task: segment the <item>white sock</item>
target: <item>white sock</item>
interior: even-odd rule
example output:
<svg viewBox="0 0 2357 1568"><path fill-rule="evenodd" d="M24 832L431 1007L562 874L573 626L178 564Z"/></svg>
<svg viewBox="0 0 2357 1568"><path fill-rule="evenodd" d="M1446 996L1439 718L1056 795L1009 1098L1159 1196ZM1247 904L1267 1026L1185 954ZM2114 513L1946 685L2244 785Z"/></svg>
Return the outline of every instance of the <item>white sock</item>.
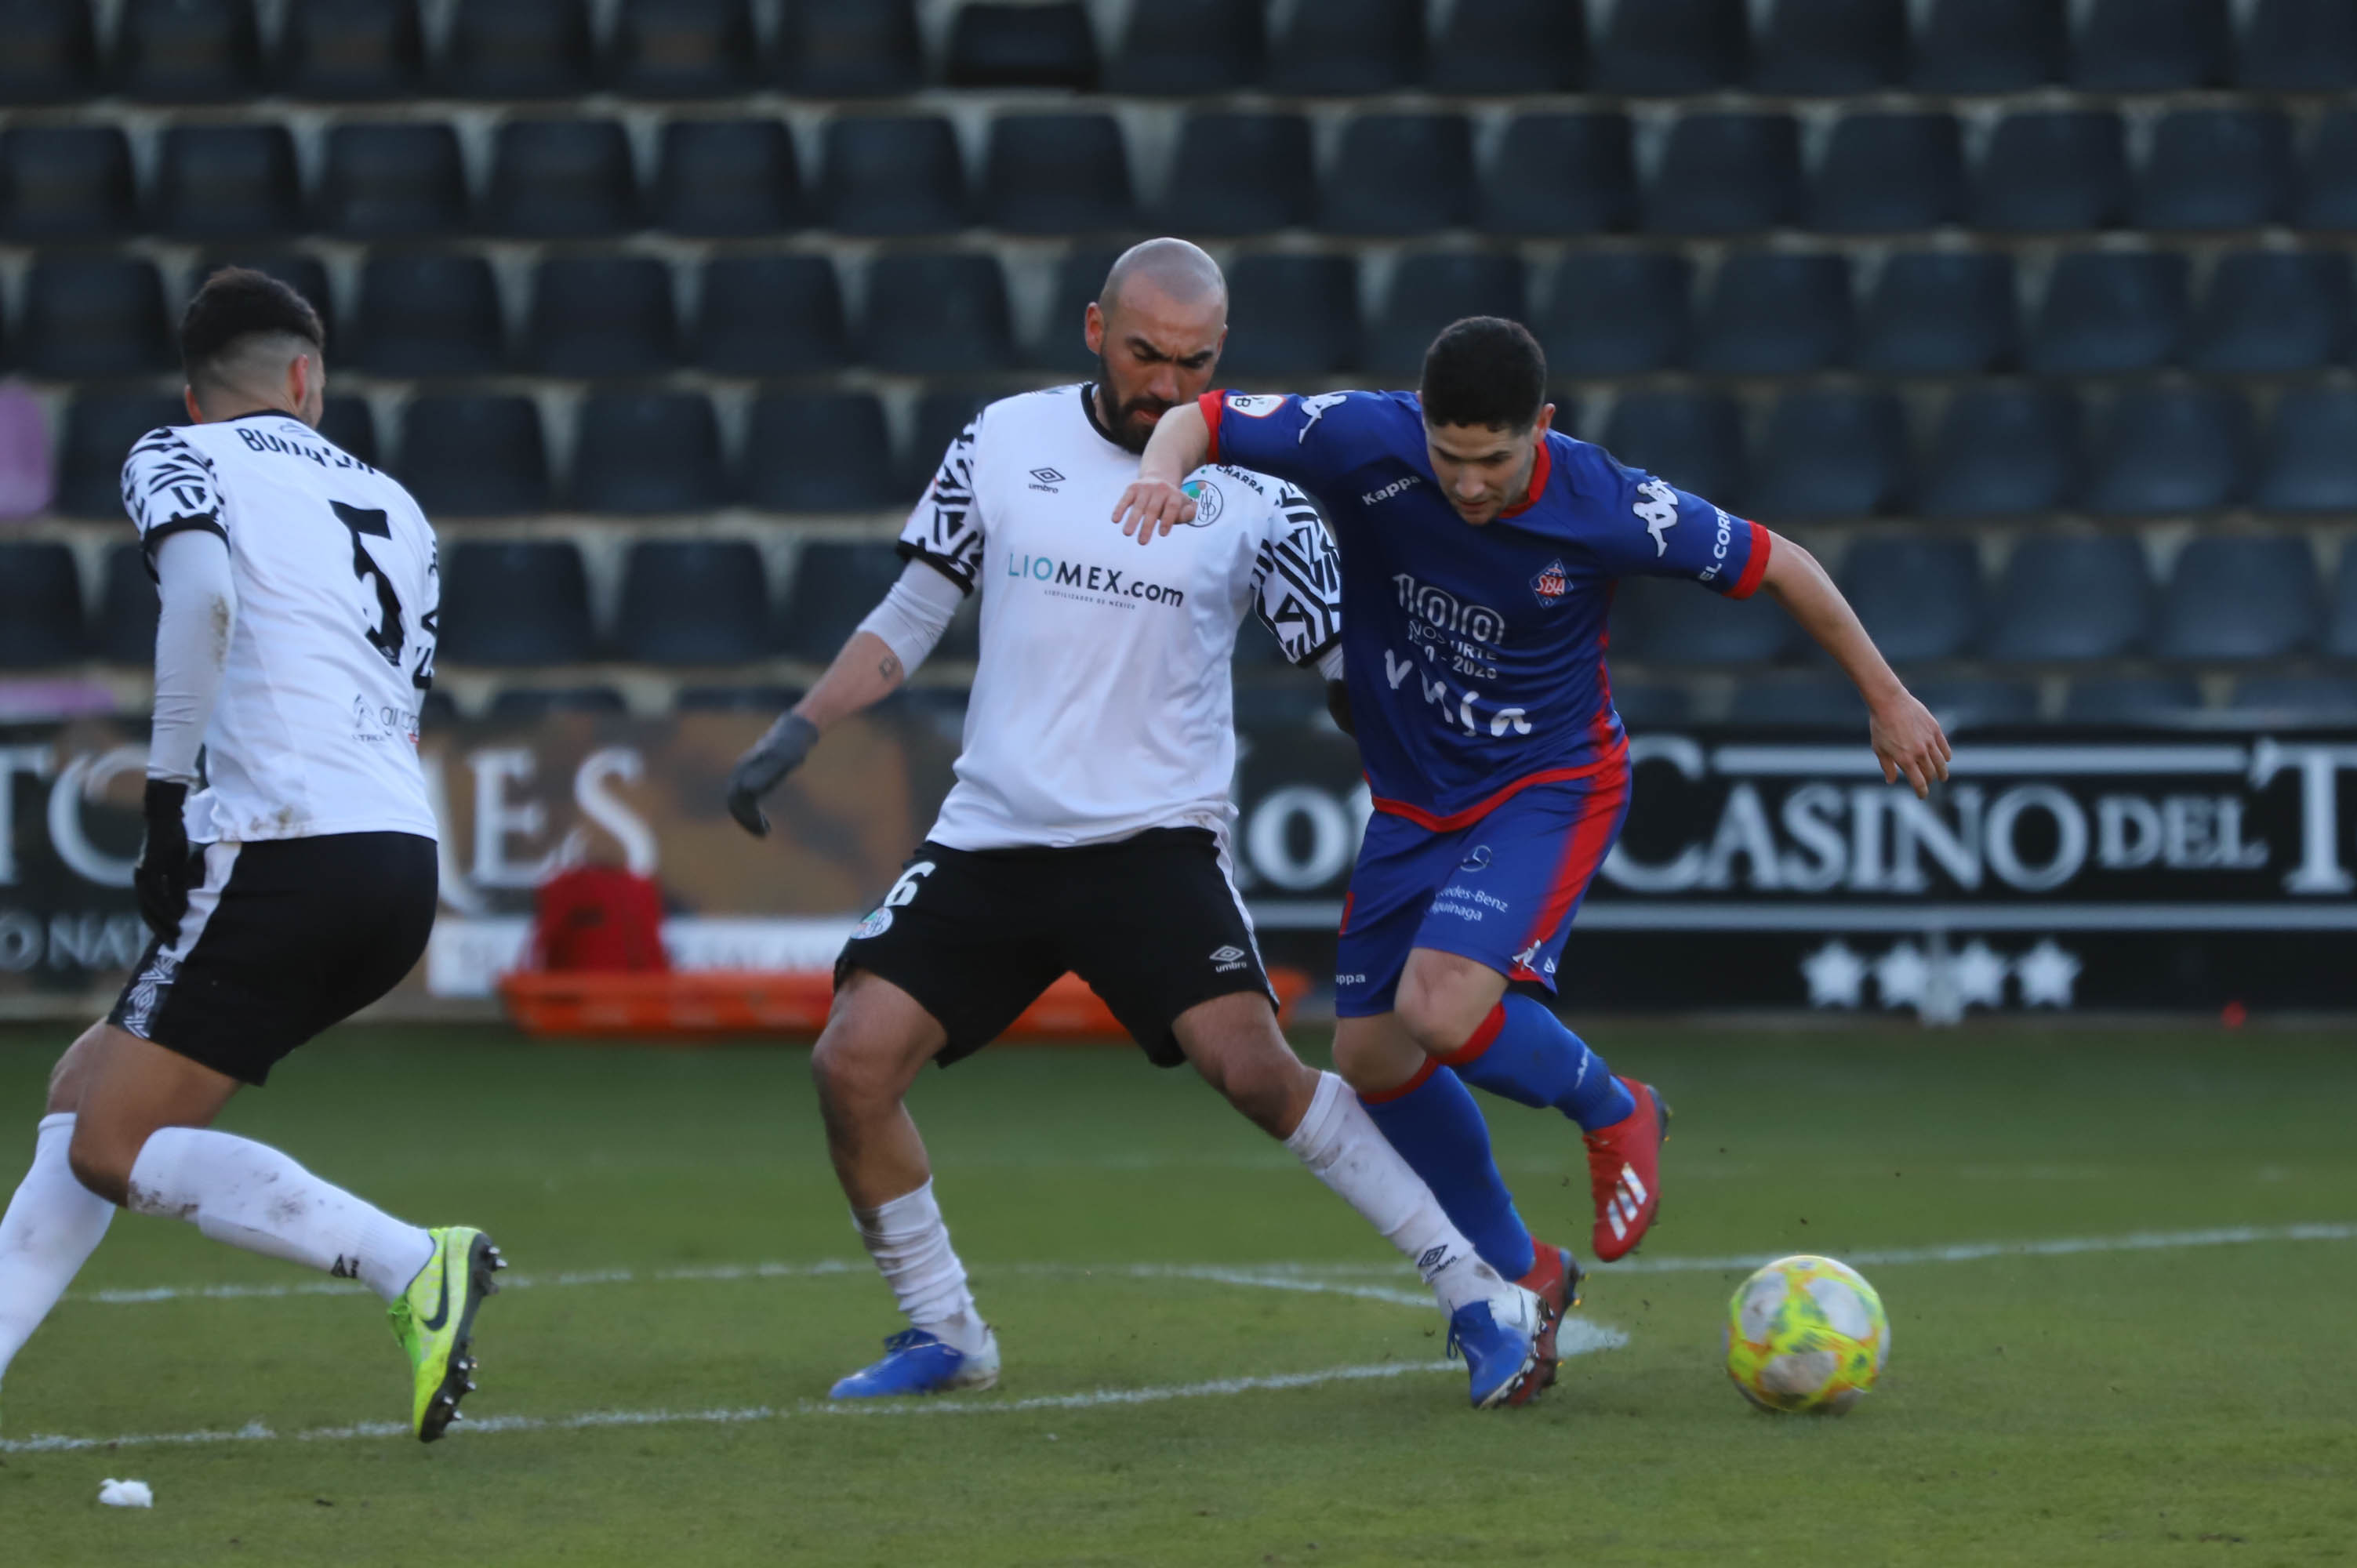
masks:
<svg viewBox="0 0 2357 1568"><path fill-rule="evenodd" d="M189 1219L208 1237L255 1253L303 1264L337 1277L357 1278L389 1304L403 1293L431 1258L434 1243L426 1231L393 1219L350 1194L328 1184L274 1148L212 1130L174 1127L158 1130L149 1137L130 1172L127 1207L136 1213Z"/></svg>
<svg viewBox="0 0 2357 1568"><path fill-rule="evenodd" d="M964 1267L955 1255L929 1178L920 1187L871 1209L854 1209L853 1216L862 1240L913 1327L931 1332L952 1348L969 1354L980 1353L989 1337L967 1283Z"/></svg>
<svg viewBox="0 0 2357 1568"><path fill-rule="evenodd" d="M38 1124L34 1160L0 1220L0 1376L53 1307L106 1232L115 1206L82 1187L70 1169L67 1155L77 1118L70 1112L45 1116Z"/></svg>
<svg viewBox="0 0 2357 1568"><path fill-rule="evenodd" d="M1480 1260L1470 1243L1447 1217L1437 1197L1372 1122L1358 1099L1338 1075L1322 1072L1312 1104L1286 1144L1315 1176L1348 1202L1414 1263L1447 1311L1501 1294L1506 1282Z"/></svg>

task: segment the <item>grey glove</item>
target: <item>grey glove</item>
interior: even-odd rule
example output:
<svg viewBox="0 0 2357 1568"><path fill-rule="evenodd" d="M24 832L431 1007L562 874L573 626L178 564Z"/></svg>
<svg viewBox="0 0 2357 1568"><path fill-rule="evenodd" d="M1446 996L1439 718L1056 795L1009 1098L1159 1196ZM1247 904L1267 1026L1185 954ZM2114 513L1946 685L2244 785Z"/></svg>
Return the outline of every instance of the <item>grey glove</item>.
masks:
<svg viewBox="0 0 2357 1568"><path fill-rule="evenodd" d="M770 825L759 801L805 759L820 735L817 725L797 713L788 712L737 762L731 776L726 805L728 811L746 831L757 836L766 836Z"/></svg>

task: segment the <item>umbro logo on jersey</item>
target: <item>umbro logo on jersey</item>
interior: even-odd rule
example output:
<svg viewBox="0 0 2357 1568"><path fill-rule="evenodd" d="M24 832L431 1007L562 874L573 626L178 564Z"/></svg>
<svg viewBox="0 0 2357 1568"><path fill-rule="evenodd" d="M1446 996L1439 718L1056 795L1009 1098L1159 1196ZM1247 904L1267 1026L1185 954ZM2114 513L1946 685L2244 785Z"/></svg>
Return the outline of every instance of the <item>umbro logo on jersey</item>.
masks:
<svg viewBox="0 0 2357 1568"><path fill-rule="evenodd" d="M1030 476L1035 482L1028 488L1049 493L1060 493L1056 488L1066 481L1066 477L1049 466L1029 470Z"/></svg>
<svg viewBox="0 0 2357 1568"><path fill-rule="evenodd" d="M1215 972L1226 972L1243 968L1248 955L1244 950L1232 945L1224 945L1211 951L1210 958L1215 965Z"/></svg>

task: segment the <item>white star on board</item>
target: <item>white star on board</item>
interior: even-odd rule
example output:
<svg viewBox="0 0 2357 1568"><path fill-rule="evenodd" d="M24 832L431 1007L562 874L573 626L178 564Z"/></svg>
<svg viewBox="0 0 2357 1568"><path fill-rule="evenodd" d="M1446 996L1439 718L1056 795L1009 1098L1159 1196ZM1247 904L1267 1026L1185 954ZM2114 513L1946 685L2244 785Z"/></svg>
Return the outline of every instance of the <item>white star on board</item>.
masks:
<svg viewBox="0 0 2357 1568"><path fill-rule="evenodd" d="M1863 984L1867 967L1864 960L1837 937L1802 961L1801 969L1808 985L1811 1006L1855 1008L1861 1004Z"/></svg>
<svg viewBox="0 0 2357 1568"><path fill-rule="evenodd" d="M2046 937L2015 962L2022 1005L2069 1008L2073 1004L2074 982L2083 967L2080 960Z"/></svg>
<svg viewBox="0 0 2357 1568"><path fill-rule="evenodd" d="M1978 1004L1994 1009L2003 1005L2005 983L2010 966L2007 961L1977 937L1960 950L1950 969L1957 1004L1962 1007Z"/></svg>
<svg viewBox="0 0 2357 1568"><path fill-rule="evenodd" d="M1895 1008L1910 1005L1921 1008L1928 997L1932 970L1921 949L1911 941L1900 941L1872 966L1884 1008Z"/></svg>

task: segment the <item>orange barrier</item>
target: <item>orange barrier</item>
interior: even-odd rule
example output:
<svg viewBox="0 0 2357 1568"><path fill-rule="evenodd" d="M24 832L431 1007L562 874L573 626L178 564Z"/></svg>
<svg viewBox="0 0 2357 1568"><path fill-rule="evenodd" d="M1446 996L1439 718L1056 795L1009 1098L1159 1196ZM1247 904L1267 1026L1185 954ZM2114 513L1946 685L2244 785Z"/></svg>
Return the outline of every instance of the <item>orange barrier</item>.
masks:
<svg viewBox="0 0 2357 1568"><path fill-rule="evenodd" d="M662 973L517 971L501 977L499 990L511 1019L527 1034L544 1036L661 1038L691 1044L711 1036L739 1035L815 1035L825 1024L832 999L832 977L827 972L691 972ZM1107 1006L1077 975L1066 974L1054 983L1003 1036L1010 1040L1066 1041L1118 1038L1125 1034ZM1307 972L1279 967L1269 973L1280 1001L1279 1020L1286 1023L1312 983Z"/></svg>

